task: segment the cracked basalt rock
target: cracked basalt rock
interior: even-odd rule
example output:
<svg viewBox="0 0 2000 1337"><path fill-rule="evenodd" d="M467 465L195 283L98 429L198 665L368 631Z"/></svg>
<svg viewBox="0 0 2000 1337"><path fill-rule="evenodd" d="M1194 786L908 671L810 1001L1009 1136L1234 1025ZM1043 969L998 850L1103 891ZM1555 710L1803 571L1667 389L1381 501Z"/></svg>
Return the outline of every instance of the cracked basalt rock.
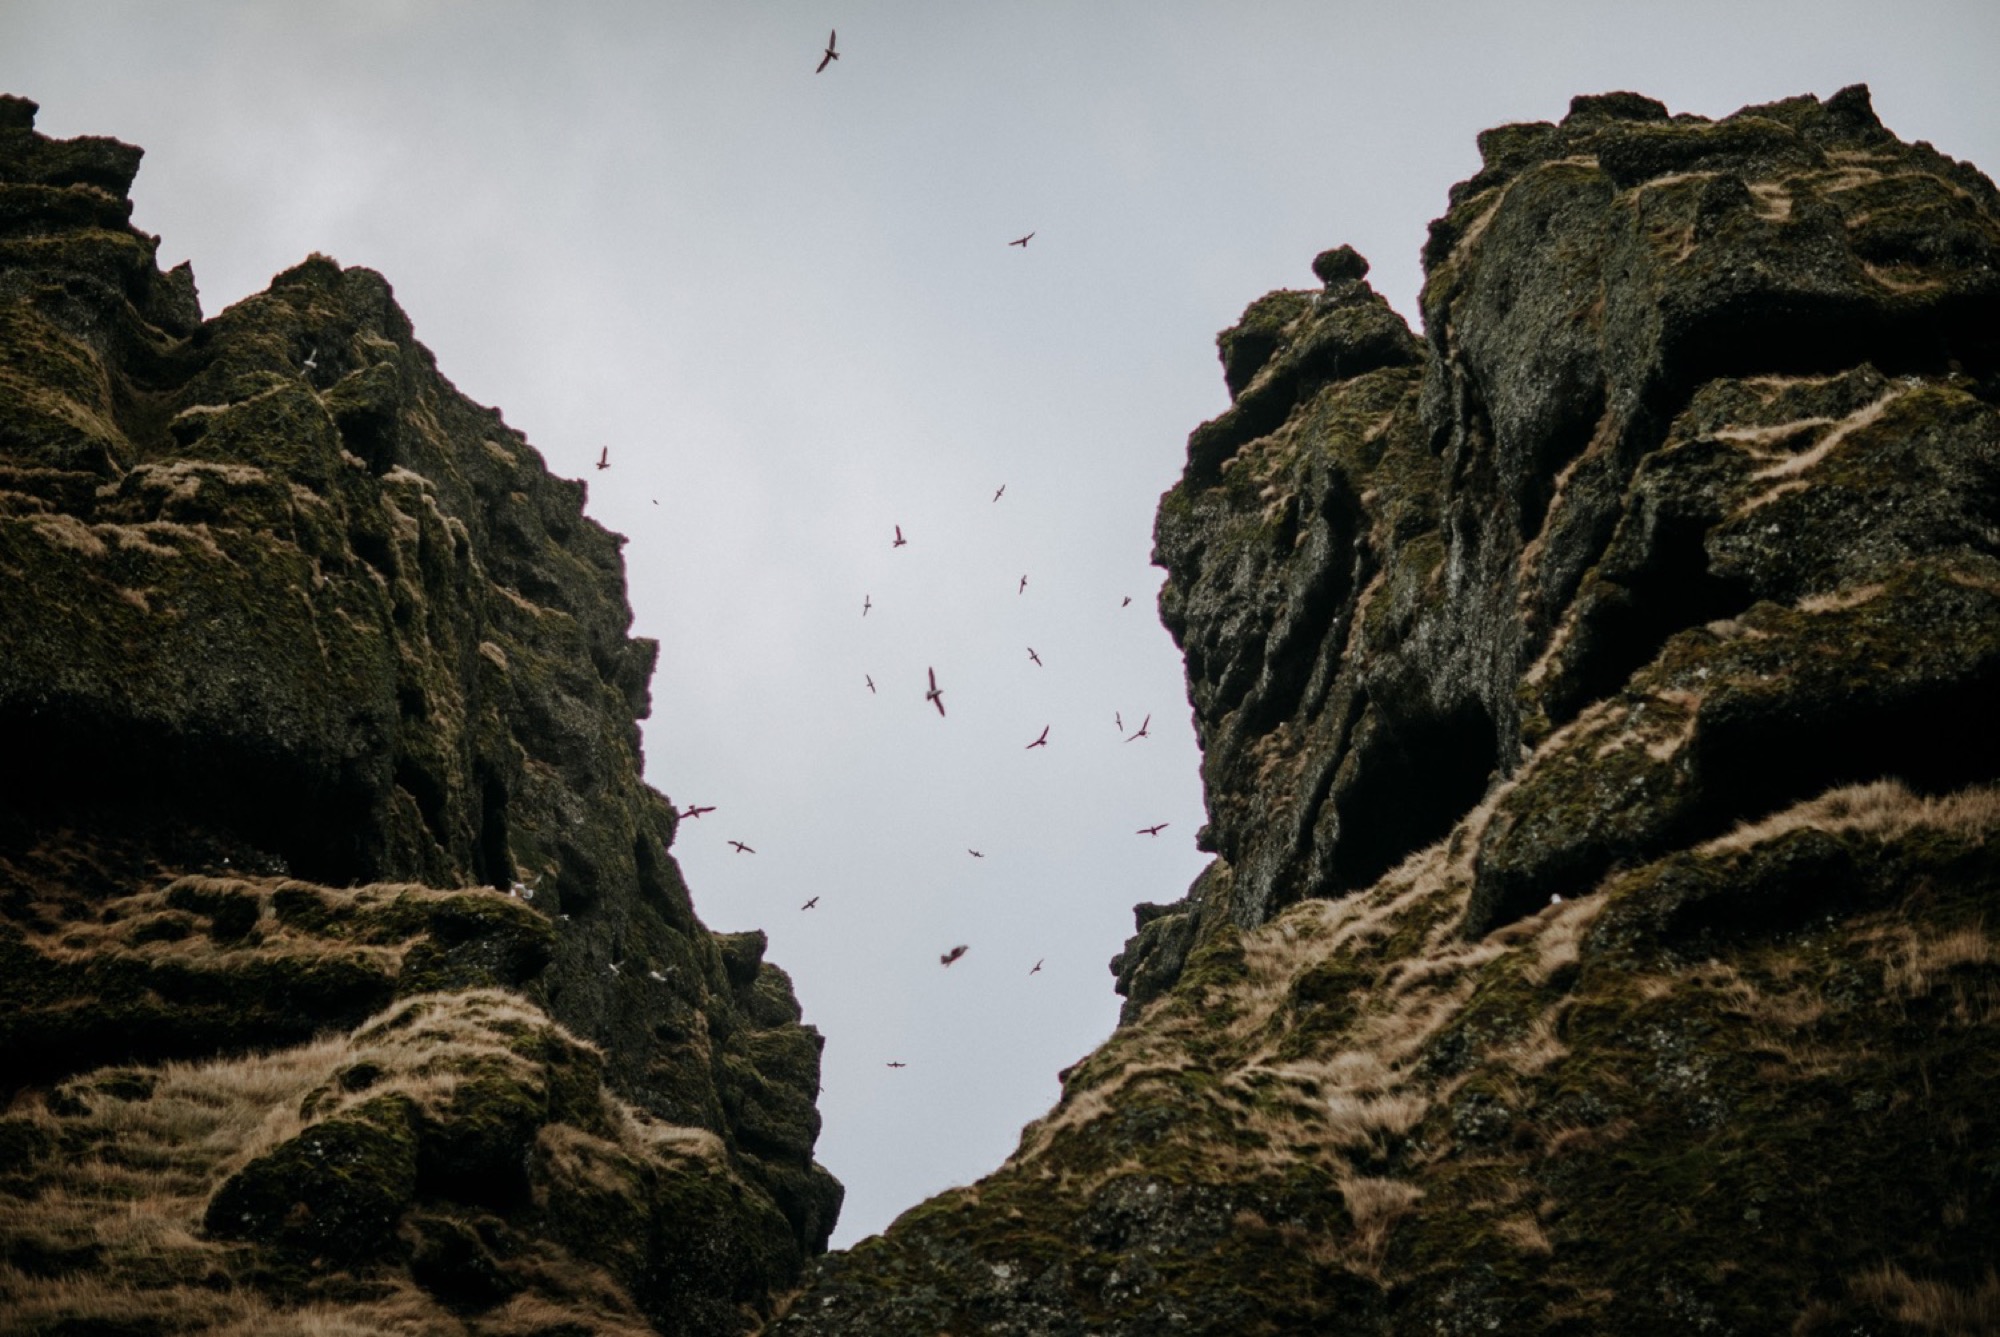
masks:
<svg viewBox="0 0 2000 1337"><path fill-rule="evenodd" d="M410 1303L475 1314L541 1306L593 1330L741 1331L828 1239L842 1190L813 1159L820 1042L758 938L719 940L698 922L672 854L674 808L640 779L639 733L657 646L630 636L620 539L584 517L584 485L552 476L523 436L444 379L380 275L315 255L214 318L204 318L190 269L158 270L157 240L128 223L140 149L108 139L53 140L35 133L32 101L0 97L0 573L0 733L10 744L0 794L0 1061L23 1154L4 1171L16 1193L0 1227L0 1311L10 1332L66 1331L109 1319L75 1310L39 1259L93 1258L126 1327L175 1314L177 1331L216 1330L302 1305ZM564 1068L571 1093L482 1071L479 1046L442 1026L429 1080L470 1093L490 1077L505 1115L477 1172L435 1172L429 1156L472 1116L420 1082L346 1111L324 1108L257 1161L192 1168L201 1148L173 1143L150 1152L194 1176L169 1194L188 1234L154 1261L116 1230L33 1220L35 1195L65 1191L63 1145L117 1145L89 1074L192 1062L235 1073L259 1053L287 1072L389 1008L473 1009L494 988L523 1001L518 1026L591 1058ZM550 1215L566 1192L603 1209L628 1235ZM475 1182L516 1182L505 1201L481 1200ZM380 1167L354 1178L340 1156Z"/></svg>
<svg viewBox="0 0 2000 1337"><path fill-rule="evenodd" d="M1425 244L1422 341L1366 286L1366 262L1344 247L1313 262L1321 288L1263 296L1217 341L1231 408L1190 435L1185 477L1162 498L1156 532L1163 619L1185 654L1215 858L1181 901L1144 904L1114 971L1127 1002L1119 1030L1063 1077L1063 1097L993 1175L910 1210L883 1234L821 1261L774 1334L1286 1332L1441 1333L1973 1331L1991 1323L2000 1135L2000 941L1992 937L2000 865L2000 196L1980 172L1882 128L1860 87L1701 119L1630 92L1576 98L1564 120L1493 129Z"/></svg>

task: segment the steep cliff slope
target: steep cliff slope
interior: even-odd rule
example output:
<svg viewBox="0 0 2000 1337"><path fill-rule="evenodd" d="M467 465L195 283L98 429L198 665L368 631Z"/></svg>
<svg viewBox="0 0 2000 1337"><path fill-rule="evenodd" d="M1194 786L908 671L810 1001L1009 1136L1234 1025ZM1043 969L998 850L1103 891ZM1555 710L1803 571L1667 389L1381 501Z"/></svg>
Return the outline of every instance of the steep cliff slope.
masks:
<svg viewBox="0 0 2000 1337"><path fill-rule="evenodd" d="M34 103L0 97L0 739L0 1077L12 1102L0 1124L0 1313L9 1332L434 1332L741 1331L825 1244L841 1189L812 1159L820 1044L756 933L715 938L696 919L672 856L674 808L640 781L638 733L656 646L630 637L618 539L582 516L582 485L550 476L526 440L441 377L380 275L314 257L214 319L203 320L189 270L158 271L153 239L127 222L140 150L108 139L50 140L33 132Z"/></svg>
<svg viewBox="0 0 2000 1337"><path fill-rule="evenodd" d="M1576 99L1563 123L1507 126L1481 136L1484 170L1455 189L1427 244L1422 343L1365 285L1366 261L1343 247L1314 261L1321 290L1269 294L1219 339L1231 409L1190 436L1186 476L1161 502L1162 616L1186 652L1216 859L1182 902L1139 907L1139 932L1113 966L1129 1002L1120 1032L1066 1076L1063 1098L995 1175L908 1212L883 1236L824 1260L775 1333L1539 1332L1988 1332L2000 1325L2000 952L1989 933L2000 882L2000 306L2000 193L1978 172L1885 132L1857 87L1703 120L1629 93Z"/></svg>

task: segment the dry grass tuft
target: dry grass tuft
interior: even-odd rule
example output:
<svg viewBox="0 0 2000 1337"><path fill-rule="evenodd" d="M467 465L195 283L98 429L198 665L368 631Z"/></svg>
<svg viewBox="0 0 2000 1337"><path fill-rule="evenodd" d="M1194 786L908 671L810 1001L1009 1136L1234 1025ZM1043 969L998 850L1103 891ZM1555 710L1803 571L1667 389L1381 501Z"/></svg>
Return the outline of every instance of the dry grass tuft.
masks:
<svg viewBox="0 0 2000 1337"><path fill-rule="evenodd" d="M1917 796L1898 780L1886 779L1867 784L1841 787L1753 822L1746 823L1699 848L1704 853L1745 850L1798 829L1810 827L1828 831L1856 831L1888 840L1920 827L1980 840L2000 826L2000 787L1980 786L1933 798Z"/></svg>
<svg viewBox="0 0 2000 1337"><path fill-rule="evenodd" d="M1343 1091L1332 1095L1326 1103L1325 1135L1338 1146L1359 1148L1370 1145L1382 1132L1399 1137L1418 1124L1430 1108L1430 1101L1420 1094L1408 1091L1378 1096L1358 1095Z"/></svg>
<svg viewBox="0 0 2000 1337"><path fill-rule="evenodd" d="M1507 1218L1499 1222L1496 1227L1496 1232L1522 1252L1530 1255L1545 1256L1553 1254L1553 1246L1538 1221L1531 1215L1522 1214Z"/></svg>
<svg viewBox="0 0 2000 1337"><path fill-rule="evenodd" d="M2000 953L1981 924L1966 925L1932 938L1913 925L1898 924L1884 931L1877 940L1879 947L1875 955L1885 961L1884 987L1891 995L1910 1000L1928 996L1943 976L1957 967L1984 965L2000 960Z"/></svg>
<svg viewBox="0 0 2000 1337"><path fill-rule="evenodd" d="M1341 1181L1340 1188L1355 1229L1355 1246L1360 1257L1371 1267L1379 1262L1395 1225L1413 1212L1424 1194L1416 1185L1394 1179L1371 1177L1355 1177Z"/></svg>
<svg viewBox="0 0 2000 1337"><path fill-rule="evenodd" d="M1991 1270L1976 1289L1964 1291L1943 1282L1914 1279L1892 1262L1849 1279L1849 1288L1856 1299L1884 1311L1899 1322L1923 1332L1941 1334L1945 1337L1987 1337L2000 1331L2000 1279Z"/></svg>

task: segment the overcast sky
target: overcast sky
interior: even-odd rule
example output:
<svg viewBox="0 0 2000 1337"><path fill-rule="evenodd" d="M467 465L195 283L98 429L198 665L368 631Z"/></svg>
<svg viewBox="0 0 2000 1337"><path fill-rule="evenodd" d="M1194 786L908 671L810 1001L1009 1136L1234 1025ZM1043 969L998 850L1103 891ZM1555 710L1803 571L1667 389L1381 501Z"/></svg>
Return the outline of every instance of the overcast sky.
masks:
<svg viewBox="0 0 2000 1337"><path fill-rule="evenodd" d="M385 273L448 378L526 433L557 473L589 479L589 514L624 535L636 630L663 645L646 736L648 779L678 803L716 804L676 844L703 919L719 931L762 927L827 1044L820 1157L849 1190L836 1244L876 1231L921 1198L994 1168L1057 1095L1056 1073L1107 1035L1118 1011L1105 963L1130 932L1132 903L1177 899L1201 867L1198 764L1178 657L1157 618L1149 536L1158 495L1179 476L1187 432L1227 404L1212 337L1268 289L1310 286L1313 254L1347 241L1374 261L1373 283L1413 322L1424 226L1477 163L1475 132L1501 122L1561 118L1571 94L1632 88L1701 115L1864 80L1892 131L2000 169L2000 6L1993 3L1090 3L477 3L446 0L190 3L0 0L0 88L39 100L44 134L109 134L145 147L134 221L163 236L162 265L190 258L210 315L314 251ZM928 667L946 690L943 720L923 700ZM829 28L842 59L814 74Z"/></svg>

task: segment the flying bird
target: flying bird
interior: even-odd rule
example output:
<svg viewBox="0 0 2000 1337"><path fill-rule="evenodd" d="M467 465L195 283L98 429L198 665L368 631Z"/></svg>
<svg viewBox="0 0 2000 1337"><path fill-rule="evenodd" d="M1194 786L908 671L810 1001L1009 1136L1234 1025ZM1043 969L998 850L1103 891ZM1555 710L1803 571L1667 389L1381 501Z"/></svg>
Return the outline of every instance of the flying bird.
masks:
<svg viewBox="0 0 2000 1337"><path fill-rule="evenodd" d="M754 854L756 851L742 842L733 839L727 842L737 853L750 853Z"/></svg>
<svg viewBox="0 0 2000 1337"><path fill-rule="evenodd" d="M1144 719L1140 727L1133 733L1124 741L1133 741L1139 738L1149 736L1150 713Z"/></svg>
<svg viewBox="0 0 2000 1337"><path fill-rule="evenodd" d="M1038 655L1032 647L1028 647L1027 652L1030 659L1037 666L1042 666L1042 662Z"/></svg>
<svg viewBox="0 0 2000 1337"><path fill-rule="evenodd" d="M1004 483L996 490L991 501L996 502L1000 500L1006 489L1006 485Z"/></svg>
<svg viewBox="0 0 2000 1337"><path fill-rule="evenodd" d="M594 466L599 470L603 470L608 469L608 446L601 448L600 458Z"/></svg>
<svg viewBox="0 0 2000 1337"><path fill-rule="evenodd" d="M895 526L895 536L891 547L896 547L905 546L907 542L903 535L899 524Z"/></svg>
<svg viewBox="0 0 2000 1337"><path fill-rule="evenodd" d="M1122 713L1114 710L1114 720L1118 730L1122 735L1123 731L1122 718Z"/></svg>
<svg viewBox="0 0 2000 1337"><path fill-rule="evenodd" d="M1031 976L1036 973L1040 973L1043 967L1043 961L1046 958L1038 960L1028 973Z"/></svg>
<svg viewBox="0 0 2000 1337"><path fill-rule="evenodd" d="M946 715L945 709L942 702L942 693L936 681L934 668L926 668L929 676L929 689L926 694L926 699L932 702L936 707L941 717Z"/></svg>
<svg viewBox="0 0 2000 1337"><path fill-rule="evenodd" d="M862 615L865 617L872 607L872 599L868 594L864 594L864 603L862 611Z"/></svg>
<svg viewBox="0 0 2000 1337"><path fill-rule="evenodd" d="M1139 829L1136 833L1157 837L1160 831L1161 831L1171 824L1163 822L1146 828Z"/></svg>
<svg viewBox="0 0 2000 1337"><path fill-rule="evenodd" d="M968 848L968 853L975 858L983 858L985 857L983 853L975 849Z"/></svg>
<svg viewBox="0 0 2000 1337"><path fill-rule="evenodd" d="M821 61L816 69L815 73L823 72L831 62L840 58L835 48L837 37L837 30L830 30L829 40Z"/></svg>
<svg viewBox="0 0 2000 1337"><path fill-rule="evenodd" d="M1047 746L1048 735L1050 726L1045 725L1037 739L1027 745L1024 750Z"/></svg>
<svg viewBox="0 0 2000 1337"><path fill-rule="evenodd" d="M1125 596L1121 603L1121 607L1129 606L1132 601L1131 596Z"/></svg>
<svg viewBox="0 0 2000 1337"><path fill-rule="evenodd" d="M871 694L875 694L877 690L871 675L864 674L864 680Z"/></svg>
<svg viewBox="0 0 2000 1337"><path fill-rule="evenodd" d="M816 895L801 906L802 912L816 907L820 899L820 895Z"/></svg>
<svg viewBox="0 0 2000 1337"><path fill-rule="evenodd" d="M948 952L941 955L940 960L943 966L948 967L965 954L968 949L967 945L956 945Z"/></svg>
<svg viewBox="0 0 2000 1337"><path fill-rule="evenodd" d="M714 806L691 805L688 809L679 815L685 819L697 819L702 815L716 810Z"/></svg>
<svg viewBox="0 0 2000 1337"><path fill-rule="evenodd" d="M1010 246L1016 246L1026 248L1031 238L1036 234L1033 230L1030 233L1006 243Z"/></svg>
<svg viewBox="0 0 2000 1337"><path fill-rule="evenodd" d="M1016 594L1024 593L1028 580L1027 576L1024 574L1020 577L1019 587Z"/></svg>
<svg viewBox="0 0 2000 1337"><path fill-rule="evenodd" d="M906 1063L899 1061L888 1061L885 1066L894 1069L900 1069L906 1067Z"/></svg>

